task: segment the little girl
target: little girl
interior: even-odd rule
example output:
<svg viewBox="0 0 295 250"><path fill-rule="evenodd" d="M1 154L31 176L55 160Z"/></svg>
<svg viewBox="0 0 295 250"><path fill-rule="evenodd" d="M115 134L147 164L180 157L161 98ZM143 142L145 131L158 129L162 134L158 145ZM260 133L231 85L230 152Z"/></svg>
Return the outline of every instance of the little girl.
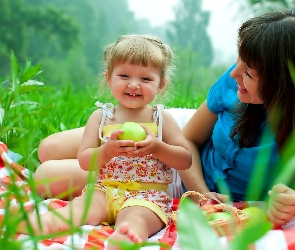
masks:
<svg viewBox="0 0 295 250"><path fill-rule="evenodd" d="M76 198L65 207L43 214L40 219L42 228L38 226L38 218L33 214L29 219L30 223L36 234L50 234L56 232L69 230L72 222L72 227L78 227L84 224L97 225L102 222L107 222L115 225L115 231L110 237L114 242L123 240L138 243L146 240L168 224L171 211L172 199L167 193L168 185L171 181L171 168L182 170L187 169L191 166L191 155L189 147L173 117L159 105L153 107L149 105L159 93L163 93L167 86L172 68L172 52L169 46L163 43L155 37L138 35L125 35L107 47L104 53L104 60L106 67L104 73L106 82L118 103L115 108L114 105L97 103L100 108L92 113L86 125L82 141L78 154L78 160L81 168L85 170L96 170L98 174L97 181L94 185L88 184L80 196ZM139 123L145 130L147 135L146 139L136 142L129 140L117 140L118 135L125 132L119 128L126 121ZM19 232L27 232L25 221L19 228ZM109 241L108 249L119 249ZM91 205L86 205L91 194Z"/></svg>

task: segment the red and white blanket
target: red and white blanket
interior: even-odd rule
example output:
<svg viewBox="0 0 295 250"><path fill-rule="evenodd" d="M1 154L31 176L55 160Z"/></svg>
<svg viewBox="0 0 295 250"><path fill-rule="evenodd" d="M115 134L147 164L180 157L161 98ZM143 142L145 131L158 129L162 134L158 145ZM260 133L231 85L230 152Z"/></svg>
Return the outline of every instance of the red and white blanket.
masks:
<svg viewBox="0 0 295 250"><path fill-rule="evenodd" d="M113 230L110 226L101 225L97 226L84 225L81 228L83 232L56 238L48 238L37 243L37 249L85 249L99 250L104 249L105 240L112 234ZM254 244L250 250L295 250L295 220L284 226L284 230L272 230ZM28 194L30 194L31 190L26 184L25 177L29 174L28 170L19 165L15 164L4 150L2 150L0 162L0 194L7 192L7 187L13 178L19 188L21 188ZM173 221L168 227L162 230L148 239L149 242L159 242L164 243L170 246L172 250L180 250L177 231ZM44 213L50 209L55 209L66 205L68 201L64 201L56 199L49 199L42 201L38 205L40 213ZM23 241L23 249L34 249L35 246L29 235L19 234L17 236L17 240ZM34 209L33 200L31 199L25 202L25 207L28 212L35 212ZM0 199L0 222L5 213L4 200ZM162 250L165 249L158 246L150 246L141 248L148 250ZM220 241L226 250L228 239L225 237L221 237ZM12 195L11 200L11 204L17 203L16 198ZM174 199L174 209L177 209L178 200ZM15 169L15 171L11 171L11 167ZM11 175L13 172L14 174L12 179Z"/></svg>

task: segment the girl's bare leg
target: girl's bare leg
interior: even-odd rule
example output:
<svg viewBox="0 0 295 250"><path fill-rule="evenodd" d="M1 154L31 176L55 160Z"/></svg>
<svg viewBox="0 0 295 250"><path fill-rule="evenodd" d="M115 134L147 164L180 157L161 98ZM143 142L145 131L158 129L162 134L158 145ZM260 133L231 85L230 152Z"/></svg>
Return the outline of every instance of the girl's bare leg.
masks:
<svg viewBox="0 0 295 250"><path fill-rule="evenodd" d="M51 198L56 197L66 199L71 199L71 197L75 197L81 194L81 190L85 187L88 174L89 173L81 169L77 160L77 152L83 136L84 127L80 128L74 129L53 134L45 138L40 144L38 150L39 160L41 161L41 165L36 169L34 176L37 186L37 192L46 198Z"/></svg>
<svg viewBox="0 0 295 250"><path fill-rule="evenodd" d="M91 198L91 202L89 205L88 212L84 222L82 221L83 215L86 208L86 197L91 194L84 193L80 196L71 201L68 205L62 208L51 211L45 213L40 216L40 221L41 229L38 223L38 217L34 214L29 215L29 222L36 236L37 235L46 235L70 230L71 226L75 228L79 227L85 224L94 226L97 225L103 221L107 221L107 210L106 197L104 193L95 189ZM17 231L21 233L29 234L28 227L25 221L20 223ZM60 215L56 215L57 212Z"/></svg>
<svg viewBox="0 0 295 250"><path fill-rule="evenodd" d="M156 233L162 229L165 225L163 221L153 212L147 208L139 206L133 206L122 209L119 213L116 221L115 230L113 234L108 238L114 241L118 241L118 242L123 240L138 243L146 241L150 236ZM107 250L118 250L120 249L109 241L108 243Z"/></svg>

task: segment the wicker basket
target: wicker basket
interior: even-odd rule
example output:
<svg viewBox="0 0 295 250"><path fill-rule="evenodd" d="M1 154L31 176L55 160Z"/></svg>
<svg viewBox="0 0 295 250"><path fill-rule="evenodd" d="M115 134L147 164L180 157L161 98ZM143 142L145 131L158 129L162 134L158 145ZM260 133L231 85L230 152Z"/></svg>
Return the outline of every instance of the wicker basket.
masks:
<svg viewBox="0 0 295 250"><path fill-rule="evenodd" d="M212 205L211 209L206 210L205 213L207 218L213 213L217 211L223 211L231 213L233 215L232 218L228 219L220 219L212 221L208 221L208 222L213 228L219 236L227 236L236 234L244 229L248 226L248 222L251 217L246 213L230 205L225 204L223 203L219 203L221 204ZM188 191L182 195L181 200L188 196L192 195L196 195L202 200L207 200L207 198L203 196L203 195L197 192L192 191ZM174 221L178 220L177 219L177 211L173 211L171 215L171 219Z"/></svg>

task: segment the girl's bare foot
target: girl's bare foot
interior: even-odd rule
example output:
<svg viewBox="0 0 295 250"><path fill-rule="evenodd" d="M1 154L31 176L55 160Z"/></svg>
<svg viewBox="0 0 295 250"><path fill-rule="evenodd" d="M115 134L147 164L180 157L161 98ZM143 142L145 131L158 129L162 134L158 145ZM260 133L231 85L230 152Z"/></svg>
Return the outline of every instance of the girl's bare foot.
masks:
<svg viewBox="0 0 295 250"><path fill-rule="evenodd" d="M133 242L136 243L140 243L141 241L141 240L134 232L130 231L129 226L127 223L123 223L123 224L116 228L116 229L109 238L110 239L116 242L125 241ZM119 250L120 248L118 246L114 245L109 241L108 242L107 250Z"/></svg>
<svg viewBox="0 0 295 250"><path fill-rule="evenodd" d="M49 233L49 224L45 221L43 220L41 221L42 225L42 230L39 226L39 224L37 216L33 214L29 214L28 217L28 222L26 221L22 221L18 226L17 231L19 233L27 234L31 234L29 228L28 224L29 223L31 228L35 235L39 236L40 235L45 235Z"/></svg>

